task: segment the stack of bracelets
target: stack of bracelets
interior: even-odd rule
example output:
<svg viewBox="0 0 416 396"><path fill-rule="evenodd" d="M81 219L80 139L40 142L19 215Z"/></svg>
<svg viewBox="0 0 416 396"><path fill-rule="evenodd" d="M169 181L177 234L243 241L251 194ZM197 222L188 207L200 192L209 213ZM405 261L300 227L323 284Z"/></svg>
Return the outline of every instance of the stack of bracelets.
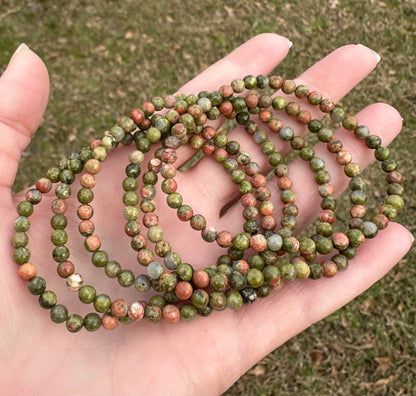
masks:
<svg viewBox="0 0 416 396"><path fill-rule="evenodd" d="M14 249L13 260L19 264L19 276L28 282L29 292L38 296L41 307L49 309L52 321L65 324L69 332L77 332L83 327L92 332L99 328L114 329L119 322L130 323L145 318L152 322L164 321L174 323L181 319L191 322L198 314L203 316L229 308L236 310L296 279L331 277L344 270L366 238L372 238L392 220L403 206L403 177L396 169L398 164L390 158L390 150L382 145L380 137L371 134L369 128L358 124L355 116L347 116L343 109L317 92L277 76L251 75L220 87L218 91L187 95L156 97L134 110L88 147L84 147L47 171L46 177L39 179L18 205L12 240ZM240 203L244 219L240 233L233 235L227 230L217 231L209 225L203 215L194 213L184 200L175 181L177 152L181 145L188 145L221 163L241 195ZM131 239L131 246L137 253L137 262L146 270L137 276L130 270L124 269L102 249L100 239L94 232L92 200L96 177L109 153L119 145L133 145L122 183L125 225L125 232ZM45 279L39 276L28 247L30 219L35 207L53 187L57 198L52 203L52 255L57 264L57 272L71 290L76 291L81 302L93 305L95 311L83 317L75 313L70 314L65 306L57 303L57 294L47 289ZM69 259L66 211L76 175L81 173L78 200L79 233L85 238L84 245L94 266L103 268L108 277L117 279L122 287L134 286L140 293L153 289L157 292L148 302L140 300L128 302L121 298L111 299L107 294L98 294L92 285L83 285L83 279ZM176 211L178 218L200 233L204 241L217 244L225 249L215 265L199 270L184 262L165 239L156 210L155 198L158 179L168 206ZM301 109L301 102L318 107L323 114L328 113L332 121L352 133L370 149L386 174L388 196L376 215L367 220L365 184L359 165L352 161L351 153L343 149L343 144L321 120L313 119L310 112ZM298 209L289 172L289 165L267 134L276 134L309 165L315 176L321 209L314 235L298 239L294 234L297 223ZM344 168L345 175L349 177L350 219L347 232L333 232L336 202L324 160L315 155L315 150L289 126L285 126L275 115L282 110L308 128ZM229 140L225 132L206 125L207 120L214 120L221 116L236 120L252 137L266 156L276 178L269 182L279 185L282 214L274 213L270 190L258 164L252 161L249 153L241 150L239 142ZM146 163L144 154L159 142L153 157ZM270 96L270 90L284 92L284 96ZM293 93L300 101L287 101ZM319 259L319 255L330 254L331 258Z"/></svg>

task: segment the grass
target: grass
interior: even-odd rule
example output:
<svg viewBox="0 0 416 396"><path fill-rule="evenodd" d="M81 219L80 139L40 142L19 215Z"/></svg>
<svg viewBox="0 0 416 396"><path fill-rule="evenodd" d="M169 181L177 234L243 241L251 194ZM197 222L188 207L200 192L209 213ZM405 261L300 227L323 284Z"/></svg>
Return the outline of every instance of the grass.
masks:
<svg viewBox="0 0 416 396"><path fill-rule="evenodd" d="M400 167L406 175L407 207L399 220L415 234L416 204L415 198L416 170L415 164L416 90L415 27L416 5L414 0L393 1L333 0L317 4L314 0L270 1L228 1L212 0L200 2L130 0L119 2L73 0L65 3L48 0L3 0L0 12L0 71L4 70L11 55L20 42L25 42L45 60L51 76L51 100L36 137L24 152L15 186L16 191L31 184L62 156L88 142L103 131L130 108L151 96L173 91L202 70L254 35L263 32L275 32L290 38L294 44L289 55L279 67L279 73L289 77L294 77L332 50L347 43L361 43L379 52L383 59L375 71L342 101L353 112L377 100L393 104L401 112L405 124L400 135L391 145L401 162ZM224 395L360 395L365 394L388 395L412 394L416 388L415 306L416 253L414 249L386 276L361 296L323 321L314 325L266 357L234 384ZM383 188L373 179L374 167L370 167L364 176L372 181L375 195Z"/></svg>

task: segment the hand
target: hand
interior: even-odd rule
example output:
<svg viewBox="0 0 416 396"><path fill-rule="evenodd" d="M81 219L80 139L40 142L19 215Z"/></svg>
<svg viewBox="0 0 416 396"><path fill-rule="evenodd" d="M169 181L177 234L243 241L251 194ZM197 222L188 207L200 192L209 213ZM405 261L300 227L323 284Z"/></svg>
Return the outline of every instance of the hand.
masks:
<svg viewBox="0 0 416 396"><path fill-rule="evenodd" d="M6 394L182 394L217 394L223 392L257 361L290 338L345 304L369 287L393 267L408 250L412 242L410 233L400 225L392 223L374 239L366 240L347 270L330 279L296 281L236 312L228 310L188 323L180 322L174 325L163 323L154 324L143 321L109 331L102 329L92 334L84 330L77 334L70 334L63 325L55 325L28 291L26 282L18 278L16 265L11 258L13 250L10 244L16 204L22 199L22 193L12 197L11 190L22 150L26 147L39 124L47 103L49 86L47 71L41 60L31 50L23 49L14 55L0 82L0 203L0 247L2 259L0 324L1 390ZM126 267L137 268L134 252L123 248L129 242L122 230L124 226L120 188L129 149L124 147L116 150L104 164L94 191L94 201L96 228L104 249ZM287 42L279 35L265 34L253 38L206 70L183 87L179 92L196 93L202 90L213 90L237 77L269 73L286 55L289 49ZM180 192L195 211L203 214L216 229L227 229L234 233L241 228L241 207L236 207L220 219L220 210L235 198L235 192L220 165L206 157L193 169L177 177ZM372 52L363 46L349 45L335 50L296 79L335 101L343 97L376 66L377 61ZM66 304L71 312L88 313L87 307L70 300L78 300L56 273L56 265L51 258L49 203L54 199L52 193L45 195L31 219L30 249L39 274L47 280L48 288L56 292L59 302ZM201 241L200 235L184 224L178 236L178 221L173 211L161 203L157 207L167 239L184 260L199 268L214 263L222 251ZM90 256L83 250L74 219L69 225L71 259L87 281L95 285L98 293L107 293L112 296L125 296L130 301L138 299L136 291L123 290L90 263ZM401 117L392 106L378 103L367 107L357 114L358 119L381 137L384 145L388 145L401 129ZM317 190L310 172L298 160L291 169L300 213L298 222L300 230L318 214L316 205L307 198ZM323 150L318 153L326 162L338 193L347 185L341 167ZM362 168L369 162L364 149L345 133L342 139ZM232 134L240 134L239 141L260 163L261 159L255 145L238 127ZM180 153L179 163L189 158L190 151L184 148ZM68 214L78 205L73 200Z"/></svg>

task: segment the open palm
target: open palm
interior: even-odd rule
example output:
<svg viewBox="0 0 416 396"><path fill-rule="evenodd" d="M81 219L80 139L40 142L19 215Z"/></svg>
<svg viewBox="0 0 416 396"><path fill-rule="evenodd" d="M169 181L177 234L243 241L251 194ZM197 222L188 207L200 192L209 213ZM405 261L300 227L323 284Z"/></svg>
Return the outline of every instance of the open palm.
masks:
<svg viewBox="0 0 416 396"><path fill-rule="evenodd" d="M39 124L48 100L49 84L46 68L40 59L30 50L24 49L14 55L0 82L0 219L0 248L2 259L0 321L1 325L0 350L0 388L4 394L135 394L217 394L223 392L249 368L265 355L313 323L323 318L358 295L386 273L409 249L412 237L402 226L392 223L373 240L367 240L346 272L338 274L334 279L296 281L252 305L235 312L230 310L215 313L208 318L199 317L191 323L153 324L146 321L108 331L68 333L64 326L54 324L27 291L26 283L17 276L17 267L12 260L11 238L16 205L22 198L21 194L12 197L11 192L20 156ZM114 151L103 165L94 190L94 220L104 249L125 267L134 268L135 256L123 231L121 185L130 148L123 147ZM216 229L227 229L233 233L241 231L241 207L236 207L220 218L220 211L236 198L236 192L218 163L206 158L190 171L176 176L180 192L197 213L203 214ZM179 92L190 93L216 89L221 85L248 74L267 74L284 58L289 49L286 40L277 35L265 34L252 39L206 70L183 87ZM337 49L296 79L335 101L339 100L373 69L377 62L372 52L363 46L351 45ZM39 273L72 312L87 313L58 276L51 255L50 202L55 198L49 192L31 217L30 248ZM157 209L167 239L184 260L200 268L213 264L222 252L219 248L201 241L200 234L183 224L180 229L174 211L159 201ZM82 246L82 239L77 233L77 222L74 215L69 224L71 259L85 278L85 283L94 283L98 292L138 300L136 291L124 290L113 281L106 279L101 269L92 266L90 257ZM376 132L386 146L401 130L401 117L394 108L381 103L368 106L356 115L360 122ZM300 212L298 220L299 228L305 227L318 213L318 205L309 198L317 190L310 171L300 160L290 168ZM348 182L341 169L327 153L317 151L325 160L337 192L341 192ZM371 160L364 155L367 150L350 137L343 135L344 146L351 151L355 160L363 167ZM230 134L240 134L238 140L259 164L266 166L257 146L238 128ZM188 147L179 150L178 162L183 163L193 154ZM76 201L71 201L68 213L75 211ZM290 118L282 120L290 125Z"/></svg>

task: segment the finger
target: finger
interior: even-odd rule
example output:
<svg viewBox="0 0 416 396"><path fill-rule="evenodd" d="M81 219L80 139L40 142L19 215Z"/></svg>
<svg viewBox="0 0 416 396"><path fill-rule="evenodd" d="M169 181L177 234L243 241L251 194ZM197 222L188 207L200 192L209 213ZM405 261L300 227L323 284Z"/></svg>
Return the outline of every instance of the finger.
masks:
<svg viewBox="0 0 416 396"><path fill-rule="evenodd" d="M381 232L375 239L366 240L364 245L358 249L357 257L350 262L349 268L344 272L331 279L297 281L285 285L282 290L277 292L267 299L258 302L258 306L241 313L241 319L236 326L245 342L239 344L242 355L247 357L242 368L242 373L263 357L292 337L316 322L327 316L344 305L364 291L383 276L404 256L411 246L413 239L412 235L401 225L394 223L390 223L389 227Z"/></svg>
<svg viewBox="0 0 416 396"><path fill-rule="evenodd" d="M291 44L289 40L282 36L270 33L264 33L256 36L244 43L222 59L212 65L182 87L179 91L188 94L192 93L196 94L203 90L213 90L218 89L221 85L230 83L233 79L242 78L248 73L252 74L269 72L278 64L282 61L287 54Z"/></svg>
<svg viewBox="0 0 416 396"><path fill-rule="evenodd" d="M4 194L4 198L10 195L8 190L13 184L22 151L28 144L32 135L38 127L47 104L49 92L49 80L46 68L42 61L36 54L26 47L19 47L18 51L14 54L6 70L0 79L0 134L2 142L0 149L0 193Z"/></svg>
<svg viewBox="0 0 416 396"><path fill-rule="evenodd" d="M360 45L347 45L334 51L303 73L296 81L306 85L312 90L322 91L323 96L336 102L340 99L371 72L377 64L377 60L372 50ZM188 174L186 188L192 189L209 184L211 200L208 204L217 207L219 202L228 207L235 197L235 190L229 182L229 175L221 170L221 166L209 158L203 158L193 172ZM261 153L260 146L253 141L253 137L247 134L244 128L240 127L229 133L229 140L238 140L242 149L250 153L253 161L257 162L263 171L268 168L267 157ZM299 125L296 120L282 114L277 115L285 125L290 125L295 128L296 135L303 136L308 132L306 127ZM304 100L302 108L311 112L315 117L322 118L322 113ZM279 147L282 143L277 135L269 132L267 137ZM210 184L213 173L216 175L216 184ZM280 151L284 156L290 148L285 147ZM263 124L259 128L266 128Z"/></svg>

